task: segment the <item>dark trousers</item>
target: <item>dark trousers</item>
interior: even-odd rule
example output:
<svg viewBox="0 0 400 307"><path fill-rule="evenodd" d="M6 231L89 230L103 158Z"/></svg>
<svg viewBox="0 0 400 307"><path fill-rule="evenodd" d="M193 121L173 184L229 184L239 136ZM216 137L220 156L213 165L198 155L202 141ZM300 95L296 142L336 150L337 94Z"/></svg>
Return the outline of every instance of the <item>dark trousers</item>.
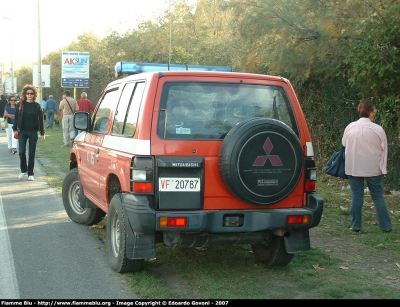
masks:
<svg viewBox="0 0 400 307"><path fill-rule="evenodd" d="M28 172L28 176L34 176L34 169L35 157L36 147L38 139L38 131L27 131L21 130L19 133L19 146L20 168L22 174ZM26 146L28 141L29 143L28 163L27 165L26 152Z"/></svg>
<svg viewBox="0 0 400 307"><path fill-rule="evenodd" d="M379 225L382 230L388 230L392 228L392 226L390 214L387 208L386 201L384 196L383 183L383 174L378 176L368 177L357 177L349 176L349 181L352 193L352 197L350 209L351 217L351 227L360 229L362 225L362 209L364 202L364 181L366 181L370 192L371 197L373 201L377 219Z"/></svg>
<svg viewBox="0 0 400 307"><path fill-rule="evenodd" d="M53 109L49 110L47 110L47 121L48 127L52 129L53 127L54 119L54 115L55 113Z"/></svg>

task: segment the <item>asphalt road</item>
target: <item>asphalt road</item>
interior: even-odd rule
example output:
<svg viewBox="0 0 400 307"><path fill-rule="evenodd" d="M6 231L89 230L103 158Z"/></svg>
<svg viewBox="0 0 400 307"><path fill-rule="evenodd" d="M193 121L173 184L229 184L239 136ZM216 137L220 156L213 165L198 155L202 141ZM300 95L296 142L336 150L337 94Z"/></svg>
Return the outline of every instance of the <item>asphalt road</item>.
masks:
<svg viewBox="0 0 400 307"><path fill-rule="evenodd" d="M7 299L139 299L137 295L129 292L119 276L108 265L106 251L101 248L102 242L87 227L74 223L68 217L63 206L61 196L48 186L43 177L45 173L37 159L35 165L35 181L27 181L27 175L23 180L19 180L19 156L8 153L6 135L4 130L0 130L0 299Z"/></svg>

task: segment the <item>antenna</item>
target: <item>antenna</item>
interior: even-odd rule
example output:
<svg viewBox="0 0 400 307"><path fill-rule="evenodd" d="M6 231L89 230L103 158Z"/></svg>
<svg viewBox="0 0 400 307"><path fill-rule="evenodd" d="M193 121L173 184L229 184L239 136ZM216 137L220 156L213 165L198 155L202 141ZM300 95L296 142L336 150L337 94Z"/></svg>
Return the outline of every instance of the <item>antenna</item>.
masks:
<svg viewBox="0 0 400 307"><path fill-rule="evenodd" d="M171 53L172 37L172 28L171 11L171 0L169 0L169 19L170 23L169 32L169 55L168 66L170 66L171 62Z"/></svg>

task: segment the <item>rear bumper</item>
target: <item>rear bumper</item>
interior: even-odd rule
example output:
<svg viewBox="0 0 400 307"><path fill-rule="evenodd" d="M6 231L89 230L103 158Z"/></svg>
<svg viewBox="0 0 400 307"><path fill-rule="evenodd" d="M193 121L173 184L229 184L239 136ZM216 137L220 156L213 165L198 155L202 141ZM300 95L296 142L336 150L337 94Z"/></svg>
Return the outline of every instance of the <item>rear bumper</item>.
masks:
<svg viewBox="0 0 400 307"><path fill-rule="evenodd" d="M318 225L322 216L323 204L322 198L315 194L311 194L307 197L309 198L308 206L303 208L283 209L246 210L201 211L160 212L155 212L155 218L156 222L155 231L173 231L194 232L217 233L245 233L260 232L277 229L310 228L314 227ZM158 219L163 216L164 217L183 216L187 217L188 222L188 226L184 228L160 228L158 225ZM310 215L310 224L291 226L287 225L287 217L295 215ZM224 226L223 222L226 216L239 216L243 219L243 223L240 227Z"/></svg>
<svg viewBox="0 0 400 307"><path fill-rule="evenodd" d="M151 233L159 231L169 231L215 233L244 233L259 232L277 229L310 228L317 226L321 219L323 208L323 200L318 194L308 194L308 199L307 206L302 208L284 209L242 210L232 210L206 211L202 210L192 211L155 211L149 208L147 198L128 194L124 194L124 201L125 211L134 232L139 233ZM187 227L167 228L159 228L158 221L160 217L176 217L174 216L187 217L188 223ZM310 223L308 224L291 226L286 224L288 215L306 215L310 215ZM223 225L223 221L226 216L240 216L243 220L241 227L228 227Z"/></svg>
<svg viewBox="0 0 400 307"><path fill-rule="evenodd" d="M310 249L310 245L308 229L318 225L322 216L323 206L323 201L321 197L315 194L308 194L308 205L303 208L295 209L238 210L210 211L171 211L157 212L151 209L147 197L128 194L123 194L123 200L126 223L129 227L126 240L128 257L134 259L149 259L155 257L155 241L156 233L163 233L163 240L166 245L171 247L184 246L188 247L201 246L208 246L216 244L259 244L273 234L285 237L286 250L293 253ZM187 217L188 227L162 228L157 225L161 216L166 217ZM310 215L310 223L302 225L287 225L287 216L304 215ZM223 221L227 215L235 217L239 216L242 222L240 227L223 226Z"/></svg>

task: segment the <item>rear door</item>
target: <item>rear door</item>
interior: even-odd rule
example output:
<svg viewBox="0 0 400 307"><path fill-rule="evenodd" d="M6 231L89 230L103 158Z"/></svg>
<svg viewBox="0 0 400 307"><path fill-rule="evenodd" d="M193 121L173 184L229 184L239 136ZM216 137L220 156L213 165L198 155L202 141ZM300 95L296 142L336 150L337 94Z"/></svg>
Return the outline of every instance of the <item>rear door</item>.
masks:
<svg viewBox="0 0 400 307"><path fill-rule="evenodd" d="M93 125L93 129L87 136L87 154L94 163L91 168L85 169L94 179L90 180L91 186L87 192L91 194L88 198L95 198L97 204L106 207L110 200L108 198L109 188L109 180L111 175L117 176L121 185L122 191L129 191L130 179L130 166L133 152L135 146L133 138L137 127L137 119L145 86L145 82L139 81L132 81L123 84L119 90L111 90L106 92L95 114Z"/></svg>
<svg viewBox="0 0 400 307"><path fill-rule="evenodd" d="M301 206L303 198L302 184L296 184L301 175L302 165L299 128L285 82L277 78L246 79L213 77L201 78L198 75L179 80L165 77L161 79L162 92L159 96L160 105L158 115L153 121L153 125L157 127L157 133L152 135L152 153L156 156L158 180L156 182L159 209L199 209L233 209L254 208L254 203L260 198L269 200L256 205L261 206L278 206L276 199L269 201L273 196L261 194L251 190L249 194L257 194L258 199L250 203L249 198L240 198L228 189L222 177L220 163L224 158L220 156L221 146L227 134L236 127L259 118L263 118L281 122L279 133L274 130L276 125L272 126L269 133L274 136L281 136L281 130L288 131L297 146L291 152L297 158L294 167L286 159L283 167L281 163L272 163L269 159L266 163L250 165L239 174L244 178L243 174L257 173L261 180L252 180L252 185L277 183L278 173L295 173L295 179L291 180L289 190L298 187L286 197L289 201L284 205ZM236 155L253 162L260 156L277 155L277 143L273 150L265 144L268 135L256 132L261 135L257 141L257 148L260 152L241 153ZM192 182L198 182L193 189L189 189ZM232 166L238 166L239 160L235 160ZM281 148L279 153L286 152L286 148ZM172 182L176 184L172 188L168 184ZM240 141L246 142L246 138L241 137ZM232 143L236 144L239 140L233 139ZM198 201L197 193L203 201ZM246 125L246 132L251 128ZM280 186L286 182L279 181ZM287 141L288 146L293 143ZM236 148L242 148L241 144ZM231 190L236 191L234 186Z"/></svg>
<svg viewBox="0 0 400 307"><path fill-rule="evenodd" d="M119 94L118 87L106 91L101 100L100 100L93 116L93 130L86 133L84 142L78 145L79 156L81 157L81 163L79 166L79 171L85 194L88 198L96 204L104 207L105 205L104 191L100 187L100 179L104 177L104 173L106 168L106 161L101 158L104 154L103 142L105 137L111 130L114 111L118 103Z"/></svg>

